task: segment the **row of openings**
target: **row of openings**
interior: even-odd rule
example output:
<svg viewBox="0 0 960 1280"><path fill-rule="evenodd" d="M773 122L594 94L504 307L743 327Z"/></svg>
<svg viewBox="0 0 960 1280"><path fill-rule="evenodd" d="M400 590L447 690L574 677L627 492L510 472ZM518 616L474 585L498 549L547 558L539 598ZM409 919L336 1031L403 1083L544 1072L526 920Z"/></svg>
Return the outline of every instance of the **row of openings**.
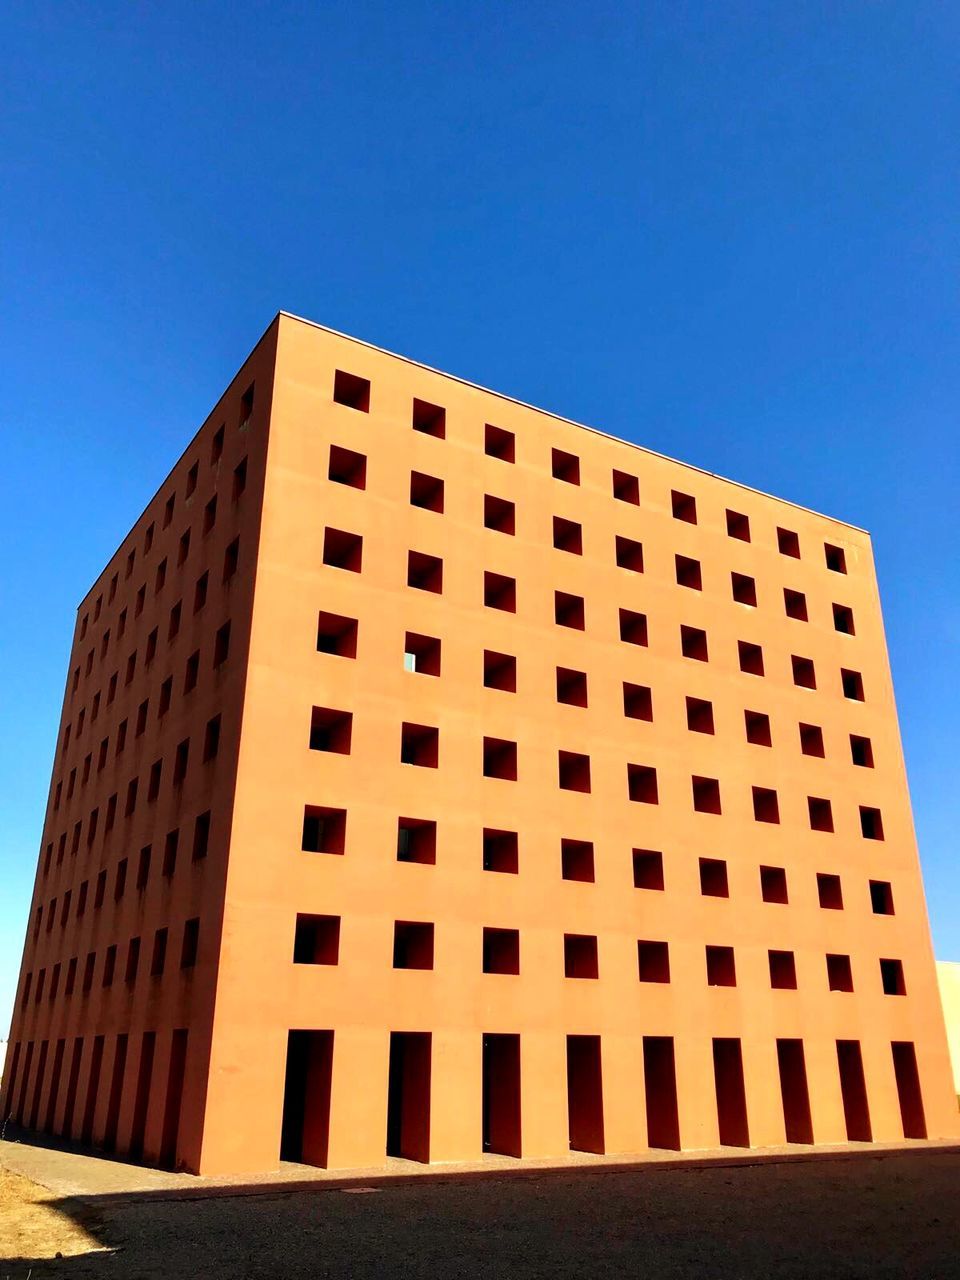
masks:
<svg viewBox="0 0 960 1280"><path fill-rule="evenodd" d="M363 535L327 526L325 530L323 556L324 565L356 573L362 572ZM410 587L435 594L443 593L443 561L441 557L410 550L408 554L406 583ZM485 607L513 614L517 613L517 581L514 577L484 570L482 601ZM554 594L554 620L557 625L580 631L586 630L586 602L584 597L557 590ZM687 659L704 662L710 661L707 630L686 625L680 625L680 655ZM647 615L631 610L619 609L619 636L624 642L645 646L649 644ZM761 677L767 675L763 647L753 642L737 641L737 661L740 672ZM790 654L791 682L798 687L815 690L819 687L813 658ZM865 701L862 673L852 669L840 668L840 689L845 699Z"/></svg>
<svg viewBox="0 0 960 1280"><path fill-rule="evenodd" d="M233 470L232 501L237 502L246 488L247 476L247 458L245 455ZM253 382L241 396L238 430L245 430L253 410L255 387ZM210 468L217 468L224 454L226 423L217 429L211 440ZM190 468L187 473L184 496L187 501L195 494L199 479L199 459ZM161 526L165 531L172 523L176 506L176 492L169 494L164 503ZM157 524L152 520L144 531L143 556L149 555L154 545ZM215 520L216 512L216 497L204 507L203 522L204 532L209 532ZM134 570L137 552L134 546L125 557L124 580L129 580ZM112 603L117 593L119 576L116 572L109 582L107 604ZM104 602L102 592L96 599L93 610L93 623L99 620ZM79 637L81 641L86 637L90 616L85 613L81 619Z"/></svg>
<svg viewBox="0 0 960 1280"><path fill-rule="evenodd" d="M305 806L300 847L304 852L342 855L346 853L347 810L326 806ZM396 836L396 857L398 861L432 866L437 863L438 825L434 819L399 817ZM483 870L508 874L519 874L519 832L484 827L479 850ZM565 838L560 841L559 869L563 880L594 883L597 877L594 841ZM665 891L664 859L661 851L634 848L632 852L633 886L649 890ZM699 883L704 896L729 898L728 861L714 857L699 858ZM758 868L762 901L787 905L789 899L786 869L764 865ZM844 904L841 876L833 873L816 873L819 906L824 909L843 910ZM892 885L888 880L868 880L871 909L877 915L895 915Z"/></svg>
<svg viewBox="0 0 960 1280"><path fill-rule="evenodd" d="M353 712L314 706L311 713L309 744L311 751L351 755ZM400 729L399 759L401 764L439 769L440 733L438 727L402 722ZM484 736L482 741L481 764L483 777L519 781L519 749L516 741ZM592 791L591 757L584 753L558 750L557 780L559 789L584 793ZM630 763L626 765L627 795L632 802L659 804L658 770L653 766ZM720 780L693 775L691 779L692 804L695 811L716 814L722 814ZM759 822L779 824L781 820L777 789L753 786L750 790L754 817ZM822 797L806 797L811 830L834 832L833 802ZM858 809L860 832L865 839L882 841L884 837L881 811L875 807L860 805Z"/></svg>
<svg viewBox="0 0 960 1280"><path fill-rule="evenodd" d="M333 402L369 414L371 385L367 378L338 369L334 373ZM446 437L446 408L415 397L411 407L411 427L422 434L442 439ZM508 430L489 423L484 426L484 454L511 464L516 462L516 435ZM550 456L550 471L553 478L574 486L581 484L581 460L576 454L553 447ZM634 505L641 504L639 476L613 468L611 475L611 492L615 499ZM699 523L696 496L671 489L670 505L673 518L695 526ZM750 517L742 513L726 508L725 521L728 536L748 543L752 541ZM785 556L801 559L800 540L797 532L777 526L776 531L777 549ZM825 567L834 572L847 574L845 551L842 547L824 542ZM361 488L365 487L365 473L363 481L347 480ZM331 479L341 479L341 475L334 475L331 462ZM345 463L337 470L350 472ZM361 464L352 464L355 475ZM363 459L364 474L366 460L362 455L354 455Z"/></svg>
<svg viewBox="0 0 960 1280"><path fill-rule="evenodd" d="M151 1104L157 1105L158 1082L155 1071L158 1033L146 1030L140 1039L140 1054L134 1073L132 1037L123 1032L115 1037L112 1069L105 1073L106 1036L76 1037L68 1054L67 1040L26 1042L21 1073L21 1042L12 1046L6 1112L12 1120L26 1128L90 1146L95 1138L94 1126L99 1100L106 1094L107 1106L102 1133L97 1135L99 1148L109 1152L117 1151L120 1114L125 1095L133 1090L132 1123L122 1153L131 1160L142 1159ZM182 1100L187 1064L188 1030L175 1028L171 1034L169 1063L163 1097L158 1162L162 1168L176 1169ZM83 1102L79 1096L85 1052L88 1056L88 1082ZM45 1074L50 1063L49 1086ZM42 1107L46 1086L46 1108Z"/></svg>
<svg viewBox="0 0 960 1280"><path fill-rule="evenodd" d="M64 998L71 997L77 990L84 995L89 994L95 987L97 952L91 952L86 955L82 971L79 970L79 957L72 957L67 963L63 993ZM179 969L184 971L192 970L198 962L200 933L200 919L195 917L185 921L181 938ZM167 964L169 928L164 926L155 930L151 948L149 974L151 978L163 977ZM130 988L135 984L140 970L141 952L141 938L137 935L128 941L123 969L123 983ZM118 944L111 944L104 950L99 985L101 989L110 989L118 977ZM52 1004L58 997L62 965L59 961L51 967L47 1000ZM38 971L36 985L33 989L34 1004L40 1004L44 1000L46 969L41 967ZM27 972L21 998L21 1009L25 1009L30 1001L33 973Z"/></svg>
<svg viewBox="0 0 960 1280"><path fill-rule="evenodd" d="M73 889L67 889L60 900L59 929L64 930L72 917L79 922L85 915L88 902L90 880L84 879L77 888L76 905L71 918L73 903ZM204 860L208 853L211 825L211 812L207 810L197 815L194 821L191 858L194 863ZM169 881L175 872L180 841L180 828L175 828L167 833L162 847L161 874L164 880ZM137 893L144 893L148 887L153 863L153 846L149 844L141 848L137 859L135 886ZM46 934L52 933L57 918L58 898L55 894L45 908L42 903L35 908L32 937L35 942L38 938L43 920L46 919ZM128 882L129 859L123 858L118 861L114 873L112 900L116 907L124 898ZM108 870L103 868L98 872L94 885L92 909L97 912L103 907L107 894Z"/></svg>
<svg viewBox="0 0 960 1280"><path fill-rule="evenodd" d="M329 1161L330 1108L335 1056L335 1032L328 1030L294 1030L288 1034L280 1158L325 1167ZM427 1163L430 1159L432 1036L431 1032L390 1032L385 1143L385 1155ZM521 1158L523 1146L520 1034L482 1034L481 1141L482 1151ZM606 1152L602 1043L599 1035L566 1036L566 1082L569 1149L602 1154ZM680 1100L678 1096L675 1046L673 1037L643 1036L643 1091L649 1148L681 1150ZM735 1037L712 1039L713 1084L720 1145L748 1147L751 1143L741 1041ZM776 1051L786 1142L808 1144L815 1142L803 1040L777 1039ZM836 1057L846 1134L849 1141L872 1141L872 1129L860 1041L837 1040ZM890 1042L904 1138L926 1138L926 1124L914 1043Z"/></svg>
<svg viewBox="0 0 960 1280"><path fill-rule="evenodd" d="M332 966L339 964L341 917L332 915L297 914L293 950L294 964ZM435 924L418 921L394 921L393 968L398 969L433 970ZM484 927L482 931L481 970L487 974L520 975L520 929ZM564 977L574 979L600 979L598 936L567 932L563 936ZM666 984L671 982L670 949L667 941L639 940L637 944L638 978L640 982ZM736 953L733 946L709 945L705 946L705 978L710 987L737 987ZM795 953L787 950L767 951L771 989L798 989ZM850 992L854 989L850 955L827 954L826 973L829 991ZM879 960L880 984L885 995L907 995L901 960L883 957Z"/></svg>

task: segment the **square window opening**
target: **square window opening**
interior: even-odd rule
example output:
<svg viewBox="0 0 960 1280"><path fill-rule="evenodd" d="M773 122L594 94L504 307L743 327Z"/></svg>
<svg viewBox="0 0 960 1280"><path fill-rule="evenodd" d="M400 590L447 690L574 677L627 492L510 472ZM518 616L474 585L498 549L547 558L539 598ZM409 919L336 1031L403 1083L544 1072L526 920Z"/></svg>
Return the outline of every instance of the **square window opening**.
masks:
<svg viewBox="0 0 960 1280"><path fill-rule="evenodd" d="M555 620L558 625L581 631L585 629L585 603L583 597L557 591L555 591Z"/></svg>
<svg viewBox="0 0 960 1280"><path fill-rule="evenodd" d="M735 987L737 985L734 948L730 946L708 945L705 950L706 956L707 984L711 986Z"/></svg>
<svg viewBox="0 0 960 1280"><path fill-rule="evenodd" d="M516 529L516 509L513 501L487 494L484 498L484 528L510 535L515 535Z"/></svg>
<svg viewBox="0 0 960 1280"><path fill-rule="evenodd" d="M353 716L352 712L315 706L311 713L309 748L313 750L339 754L350 754L351 749Z"/></svg>
<svg viewBox="0 0 960 1280"><path fill-rule="evenodd" d="M657 770L653 767L631 763L627 765L628 791L629 799L634 802L653 804L659 804Z"/></svg>
<svg viewBox="0 0 960 1280"><path fill-rule="evenodd" d="M637 946L638 954L638 977L640 982L670 983L669 947L667 942L661 941L638 940Z"/></svg>
<svg viewBox="0 0 960 1280"><path fill-rule="evenodd" d="M633 881L636 888L658 891L664 891L664 881L663 858L662 852L643 849L632 849Z"/></svg>
<svg viewBox="0 0 960 1280"><path fill-rule="evenodd" d="M404 722L401 727L400 759L403 764L429 768L437 768L439 761L439 728Z"/></svg>
<svg viewBox="0 0 960 1280"><path fill-rule="evenodd" d="M483 870L508 874L517 874L519 869L519 845L517 832L490 828L485 828L482 837L482 862Z"/></svg>
<svg viewBox="0 0 960 1280"><path fill-rule="evenodd" d="M444 483L443 479L412 470L410 482L410 502L412 506L442 514L444 510Z"/></svg>
<svg viewBox="0 0 960 1280"><path fill-rule="evenodd" d="M599 979L598 963L598 941L595 935L564 934L564 974L566 978L587 979Z"/></svg>
<svg viewBox="0 0 960 1280"><path fill-rule="evenodd" d="M328 526L324 531L323 561L324 565L360 574L362 567L363 540L360 535Z"/></svg>
<svg viewBox="0 0 960 1280"><path fill-rule="evenodd" d="M437 823L433 820L400 817L398 821L397 844L397 861L435 866L437 845Z"/></svg>
<svg viewBox="0 0 960 1280"><path fill-rule="evenodd" d="M488 571L484 572L484 606L512 613L516 613L516 580L511 577Z"/></svg>
<svg viewBox="0 0 960 1280"><path fill-rule="evenodd" d="M367 457L363 454L338 445L331 445L329 457L328 476L332 482L365 491L366 483Z"/></svg>
<svg viewBox="0 0 960 1280"><path fill-rule="evenodd" d="M370 381L360 376L341 370L336 370L334 378L333 398L334 402L368 414L370 405Z"/></svg>
<svg viewBox="0 0 960 1280"><path fill-rule="evenodd" d="M320 610L318 616L316 646L318 652L350 658L356 658L357 649L358 627L357 619Z"/></svg>
<svg viewBox="0 0 960 1280"><path fill-rule="evenodd" d="M561 860L562 878L566 880L590 883L595 883L595 862L593 842L580 840L561 839Z"/></svg>
<svg viewBox="0 0 960 1280"><path fill-rule="evenodd" d="M412 408L412 426L414 430L426 435L441 439L445 439L446 431L446 412L445 408L423 400L414 398Z"/></svg>
<svg viewBox="0 0 960 1280"><path fill-rule="evenodd" d="M441 594L443 587L443 562L441 558L424 553L413 551L409 551L408 557L407 586L436 594Z"/></svg>
<svg viewBox="0 0 960 1280"><path fill-rule="evenodd" d="M700 561L679 554L675 556L676 576L677 584L692 590L702 591L702 575Z"/></svg>
<svg viewBox="0 0 960 1280"><path fill-rule="evenodd" d="M515 463L515 434L503 428L498 427L492 424L485 424L484 450L486 455L510 463Z"/></svg>
<svg viewBox="0 0 960 1280"><path fill-rule="evenodd" d="M554 515L553 520L553 548L573 554L578 555L583 555L582 525L575 521Z"/></svg>
<svg viewBox="0 0 960 1280"><path fill-rule="evenodd" d="M304 810L301 845L301 851L337 855L343 855L345 851L346 809L306 805Z"/></svg>
<svg viewBox="0 0 960 1280"><path fill-rule="evenodd" d="M557 667L556 672L556 695L558 703L582 707L588 707L588 695L587 676L585 672L575 670L562 667Z"/></svg>
<svg viewBox="0 0 960 1280"><path fill-rule="evenodd" d="M698 523L696 500L693 496L677 491L671 491L671 504L672 514L674 518L694 525Z"/></svg>
<svg viewBox="0 0 960 1280"><path fill-rule="evenodd" d="M551 458L551 469L553 478L575 485L580 485L580 460L577 456L559 449L553 448Z"/></svg>
<svg viewBox="0 0 960 1280"><path fill-rule="evenodd" d="M485 687L503 691L516 692L517 686L517 664L515 656L501 653L496 651L485 650L483 657L483 683Z"/></svg>
<svg viewBox="0 0 960 1280"><path fill-rule="evenodd" d="M640 505L640 490L638 477L629 473L614 469L612 473L612 482L613 494L616 499L635 505Z"/></svg>
<svg viewBox="0 0 960 1280"><path fill-rule="evenodd" d="M296 915L294 939L293 963L301 965L337 965L339 960L340 928L340 916L306 914Z"/></svg>
<svg viewBox="0 0 960 1280"><path fill-rule="evenodd" d="M715 734L713 705L710 701L693 697L687 696L686 700L687 726L690 731L711 735Z"/></svg>
<svg viewBox="0 0 960 1280"><path fill-rule="evenodd" d="M768 903L785 904L789 902L786 872L784 868L769 866L760 866L760 872L761 892L762 900Z"/></svg>

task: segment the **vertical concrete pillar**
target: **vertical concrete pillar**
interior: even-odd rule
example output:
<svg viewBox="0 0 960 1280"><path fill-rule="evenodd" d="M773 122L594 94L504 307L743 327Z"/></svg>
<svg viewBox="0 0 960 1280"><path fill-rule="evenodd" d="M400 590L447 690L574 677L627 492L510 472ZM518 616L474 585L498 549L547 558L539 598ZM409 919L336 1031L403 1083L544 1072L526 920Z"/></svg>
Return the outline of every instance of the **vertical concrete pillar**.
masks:
<svg viewBox="0 0 960 1280"><path fill-rule="evenodd" d="M535 1158L565 1156L569 1151L566 1081L566 1037L558 1032L524 1032L521 1037L521 1115L523 1156Z"/></svg>

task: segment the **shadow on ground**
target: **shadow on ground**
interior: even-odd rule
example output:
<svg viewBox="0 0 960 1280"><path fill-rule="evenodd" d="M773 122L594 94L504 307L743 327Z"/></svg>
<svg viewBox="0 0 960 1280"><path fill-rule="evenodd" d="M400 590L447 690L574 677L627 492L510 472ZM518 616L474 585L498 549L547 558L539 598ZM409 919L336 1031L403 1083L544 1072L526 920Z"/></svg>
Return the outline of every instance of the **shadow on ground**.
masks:
<svg viewBox="0 0 960 1280"><path fill-rule="evenodd" d="M53 1207L84 1225L105 1251L60 1260L0 1259L1 1280L112 1276L123 1280L202 1276L204 1280L349 1276L361 1280L378 1278L505 1277L711 1277L946 1277L960 1275L960 1147L790 1160L737 1162L727 1159L691 1166L645 1164L490 1175L393 1177L388 1180L273 1186L183 1189L58 1200Z"/></svg>

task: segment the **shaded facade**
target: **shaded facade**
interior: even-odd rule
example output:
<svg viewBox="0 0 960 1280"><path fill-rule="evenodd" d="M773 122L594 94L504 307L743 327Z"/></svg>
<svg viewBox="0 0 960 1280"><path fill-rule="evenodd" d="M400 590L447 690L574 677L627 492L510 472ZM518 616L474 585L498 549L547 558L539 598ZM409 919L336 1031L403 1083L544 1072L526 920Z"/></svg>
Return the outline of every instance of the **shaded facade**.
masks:
<svg viewBox="0 0 960 1280"><path fill-rule="evenodd" d="M549 1158L572 1148L602 1153L954 1135L958 1125L869 539L865 533L281 313L80 606L4 1083L3 1115L148 1161L211 1174L269 1169L282 1157L335 1167L380 1165L388 1155L433 1161L477 1159L484 1151Z"/></svg>

